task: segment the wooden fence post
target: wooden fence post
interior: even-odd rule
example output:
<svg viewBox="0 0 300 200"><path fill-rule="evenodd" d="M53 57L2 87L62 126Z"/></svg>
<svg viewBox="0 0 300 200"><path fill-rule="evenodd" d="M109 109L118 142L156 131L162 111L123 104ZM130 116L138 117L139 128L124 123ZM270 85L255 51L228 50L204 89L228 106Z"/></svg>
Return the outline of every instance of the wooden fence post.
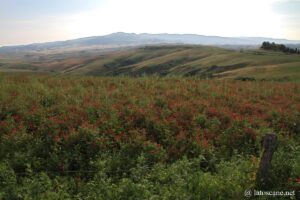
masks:
<svg viewBox="0 0 300 200"><path fill-rule="evenodd" d="M267 189L269 188L267 187L272 185L271 178L269 173L271 166L272 157L277 147L277 138L276 134L272 133L268 133L270 134L266 134L263 138L263 147L264 149L263 154L261 158L259 169L257 173L256 179L257 185L260 189Z"/></svg>

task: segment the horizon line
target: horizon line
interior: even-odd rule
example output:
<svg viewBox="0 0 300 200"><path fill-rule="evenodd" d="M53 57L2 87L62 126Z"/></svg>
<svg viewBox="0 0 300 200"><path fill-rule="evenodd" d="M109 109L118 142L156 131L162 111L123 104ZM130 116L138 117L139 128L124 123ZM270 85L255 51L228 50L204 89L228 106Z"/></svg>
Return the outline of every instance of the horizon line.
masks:
<svg viewBox="0 0 300 200"><path fill-rule="evenodd" d="M300 39L294 39L278 38L263 36L226 36L214 35L210 35L191 33L149 33L143 32L139 33L131 32L127 32L117 31L119 32L114 32L106 34L98 35L86 36L69 39L56 40L50 41L44 41L28 43L21 44L17 44L1 45L0 43L0 48L5 47L24 46L40 44L52 43L59 42L63 42L81 39L88 38L99 37L108 36L114 34L133 34L140 35L144 34L155 35L164 35L162 34L169 35L194 35L207 37L211 37L230 38L263 38L277 40L285 40L298 43L299 42L300 44Z"/></svg>

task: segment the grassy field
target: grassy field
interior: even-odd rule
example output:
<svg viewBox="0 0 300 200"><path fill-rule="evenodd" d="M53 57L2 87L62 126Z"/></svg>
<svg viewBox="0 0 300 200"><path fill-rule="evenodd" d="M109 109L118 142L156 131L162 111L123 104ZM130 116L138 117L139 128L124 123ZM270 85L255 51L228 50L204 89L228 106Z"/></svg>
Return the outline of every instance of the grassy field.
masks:
<svg viewBox="0 0 300 200"><path fill-rule="evenodd" d="M227 78L234 79L244 77L253 78L258 80L293 81L299 82L300 78L299 72L300 66L300 56L278 52L258 50L244 50L238 51L206 46L188 46L184 45L178 46L154 46L126 49L113 50L104 52L98 51L82 51L60 54L24 55L14 59L14 57L0 60L0 71L23 70L39 71L64 74L94 75L105 76L125 75L134 76L152 75L154 74L166 76L195 76L203 78Z"/></svg>
<svg viewBox="0 0 300 200"><path fill-rule="evenodd" d="M278 138L278 146L273 157L269 183L264 190L299 190L300 158L300 85L296 83L262 82L244 82L229 80L201 80L195 77L184 78L160 77L141 77L137 78L117 77L56 76L29 74L0 73L0 199L151 199L244 199L245 190L256 188L261 189L256 179L261 154L263 150L261 146L262 137L267 133L276 133ZM169 53L159 59L167 62L172 55L187 53L191 49L183 49L178 52L175 48L173 53ZM146 62L151 63L156 57L154 51L147 61L138 62L140 67ZM211 62L205 52L202 61ZM246 54L250 61L254 55ZM216 59L226 59L220 55ZM295 72L291 67L289 74ZM150 51L148 48L140 51ZM190 62L200 62L201 59ZM273 64L281 62L275 60Z"/></svg>

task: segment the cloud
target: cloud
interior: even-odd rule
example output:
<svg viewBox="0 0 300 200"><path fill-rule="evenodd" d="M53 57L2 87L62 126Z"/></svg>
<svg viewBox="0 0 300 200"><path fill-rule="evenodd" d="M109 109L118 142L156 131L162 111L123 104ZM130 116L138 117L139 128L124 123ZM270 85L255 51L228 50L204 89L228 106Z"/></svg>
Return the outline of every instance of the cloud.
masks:
<svg viewBox="0 0 300 200"><path fill-rule="evenodd" d="M73 21L70 30L74 37L91 34L94 35L118 31L131 32L137 32L160 33L164 32L171 33L194 33L208 35L235 36L262 36L281 37L280 26L281 21L277 16L273 14L269 8L270 0L266 0L262 2L258 0L200 0L153 0L149 1L143 0L110 0L103 8L103 6L93 12L82 13L73 17Z"/></svg>
<svg viewBox="0 0 300 200"><path fill-rule="evenodd" d="M296 15L300 16L300 0L286 0L282 1L278 1L272 4L272 7L275 12L279 14L286 15Z"/></svg>
<svg viewBox="0 0 300 200"><path fill-rule="evenodd" d="M5 42L6 38L11 38L9 43L19 43L26 34L29 39L21 43L30 42L30 34L34 35L32 42L44 40L59 40L67 38L76 38L94 35L102 35L120 31L140 33L146 32L151 33L190 33L206 35L233 36L291 37L296 38L299 31L299 15L295 12L299 10L299 1L291 0L219 0L104 0L0 0L0 31L1 29L0 41Z"/></svg>
<svg viewBox="0 0 300 200"><path fill-rule="evenodd" d="M105 0L47 0L1 0L0 5L0 19L12 19L10 18L18 19L24 19L24 18L28 19L41 16L64 14L70 13L79 12L90 9L101 4Z"/></svg>
<svg viewBox="0 0 300 200"><path fill-rule="evenodd" d="M60 18L50 17L46 17L42 18L31 19L17 20L13 19L7 20L0 19L0 28L1 32L0 37L0 46L5 45L11 45L26 44L39 42L56 41L54 40L70 39L63 25L67 22ZM47 21L47 23L44 22Z"/></svg>
<svg viewBox="0 0 300 200"><path fill-rule="evenodd" d="M284 31L284 35L285 35L291 39L294 39L299 40L300 38L300 0L282 0L280 1L274 2L271 7L274 12L281 16L282 16L284 22L285 22L282 28Z"/></svg>

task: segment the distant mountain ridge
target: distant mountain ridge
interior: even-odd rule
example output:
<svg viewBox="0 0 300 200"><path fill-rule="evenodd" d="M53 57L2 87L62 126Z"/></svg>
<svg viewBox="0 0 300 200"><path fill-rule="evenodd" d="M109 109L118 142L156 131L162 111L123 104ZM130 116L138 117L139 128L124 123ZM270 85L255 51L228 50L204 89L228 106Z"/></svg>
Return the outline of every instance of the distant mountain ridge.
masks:
<svg viewBox="0 0 300 200"><path fill-rule="evenodd" d="M0 53L9 53L28 52L32 52L52 50L65 50L77 48L104 48L124 46L156 45L157 44L183 44L206 45L218 46L235 45L260 45L264 41L266 41L290 45L300 44L300 41L259 37L231 37L209 36L200 35L192 34L152 34L144 33L140 34L119 32L107 35L101 36L96 36L76 39L64 41L60 41L43 43L38 43L26 45L8 46L0 47Z"/></svg>

